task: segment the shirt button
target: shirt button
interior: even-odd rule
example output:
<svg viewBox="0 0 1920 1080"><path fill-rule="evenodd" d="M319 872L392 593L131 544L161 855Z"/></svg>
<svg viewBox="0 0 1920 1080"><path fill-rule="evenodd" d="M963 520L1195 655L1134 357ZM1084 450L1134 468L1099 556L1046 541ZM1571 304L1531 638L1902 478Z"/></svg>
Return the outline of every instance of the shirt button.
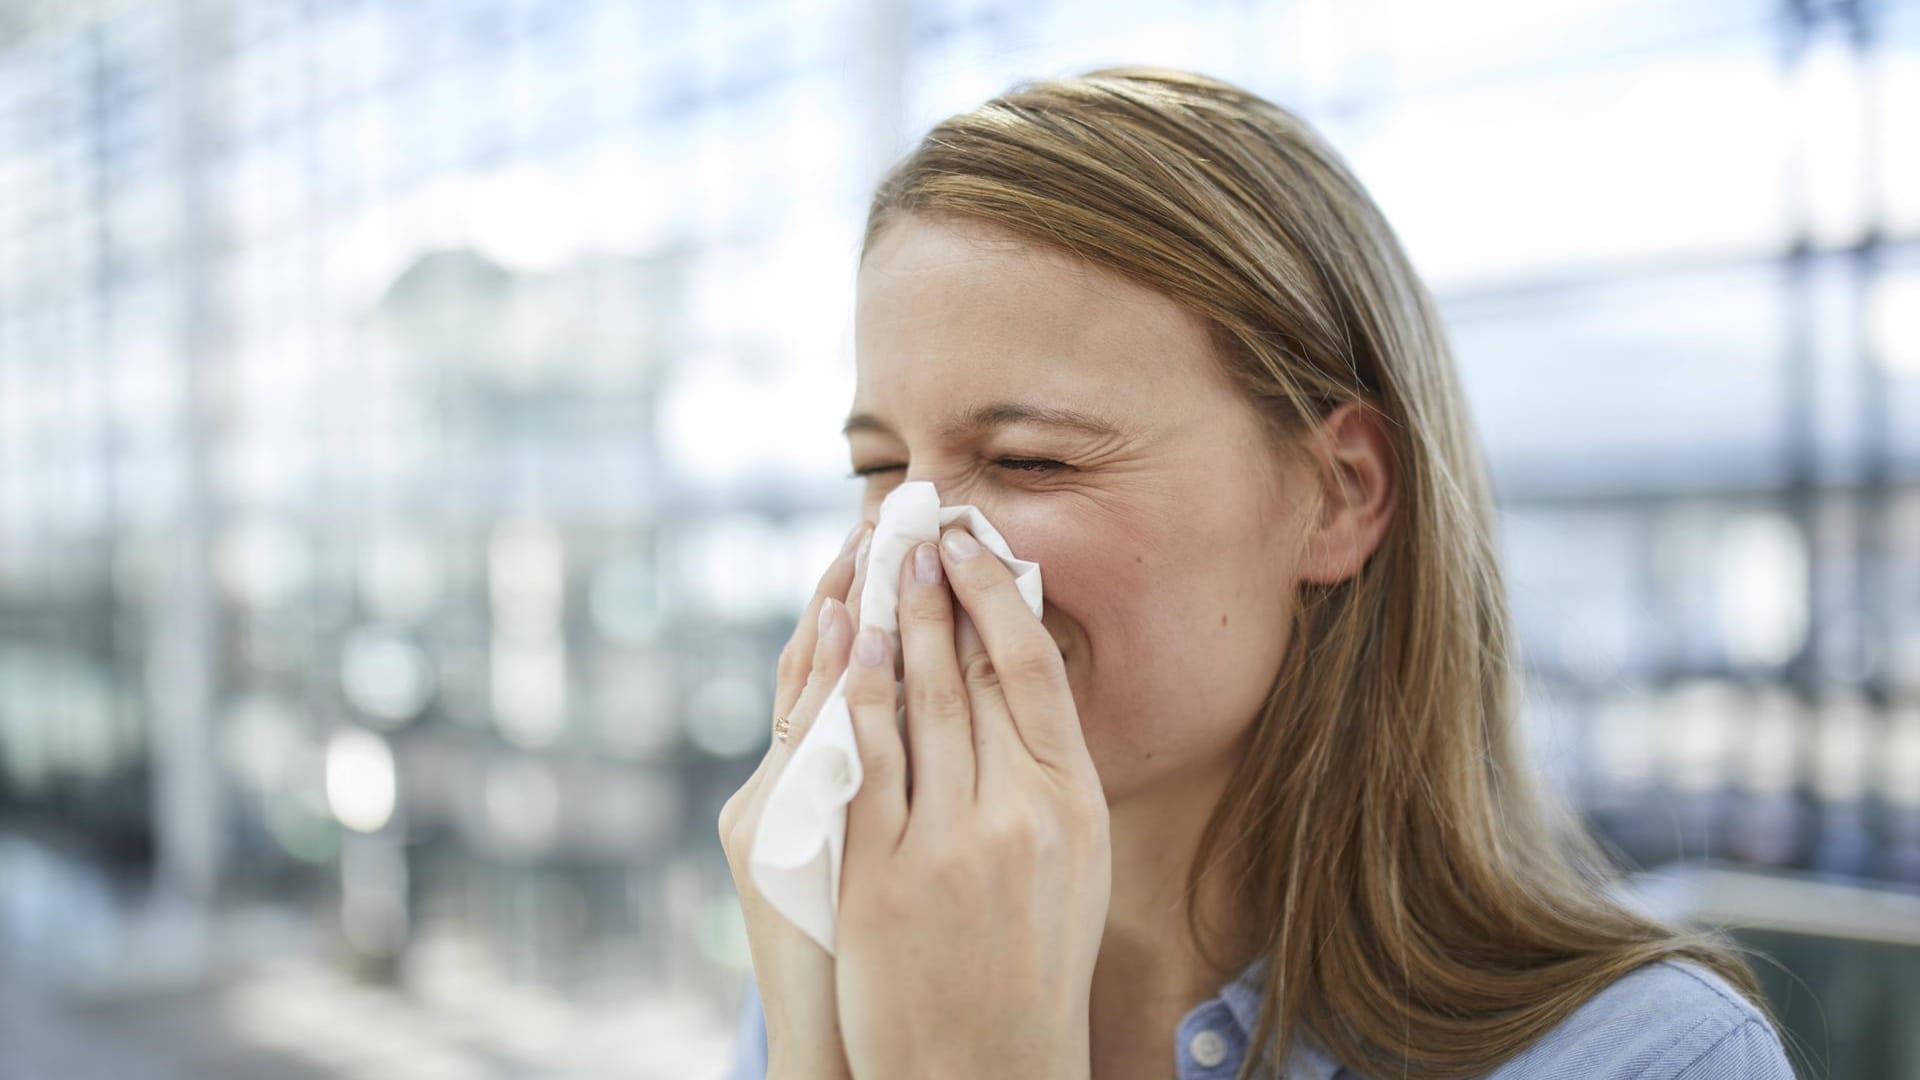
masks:
<svg viewBox="0 0 1920 1080"><path fill-rule="evenodd" d="M1193 1035L1188 1044L1189 1054L1201 1068L1214 1068L1224 1062L1228 1054L1227 1040L1218 1032L1212 1029L1203 1029Z"/></svg>

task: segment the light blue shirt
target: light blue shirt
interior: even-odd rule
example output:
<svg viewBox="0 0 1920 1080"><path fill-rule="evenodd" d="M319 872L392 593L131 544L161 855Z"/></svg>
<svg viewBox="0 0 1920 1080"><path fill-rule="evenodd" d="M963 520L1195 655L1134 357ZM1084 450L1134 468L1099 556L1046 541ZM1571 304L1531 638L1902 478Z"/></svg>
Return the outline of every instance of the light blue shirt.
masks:
<svg viewBox="0 0 1920 1080"><path fill-rule="evenodd" d="M1630 972L1594 996L1545 1036L1488 1075L1487 1080L1793 1080L1794 1075L1777 1034L1761 1013L1719 976L1689 961L1660 961ZM1245 1056L1260 1004L1259 976L1264 962L1259 960L1220 993L1190 1010L1180 1022L1170 1057L1178 1080L1231 1080ZM755 987L749 979L736 1045L731 1080L764 1080L767 1063L764 1018ZM1287 1080L1360 1080L1309 1043L1296 1040L1279 1075Z"/></svg>

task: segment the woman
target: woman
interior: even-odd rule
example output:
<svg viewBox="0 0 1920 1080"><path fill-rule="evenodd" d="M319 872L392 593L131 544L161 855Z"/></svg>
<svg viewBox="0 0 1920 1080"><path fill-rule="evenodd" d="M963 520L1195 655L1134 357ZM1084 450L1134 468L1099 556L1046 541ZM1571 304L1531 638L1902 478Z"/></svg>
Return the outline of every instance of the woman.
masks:
<svg viewBox="0 0 1920 1080"><path fill-rule="evenodd" d="M723 810L719 827L743 901L757 984L744 1013L738 1074L779 1078L1022 1077L1716 1077L1792 1075L1748 969L1720 940L1660 925L1609 898L1595 849L1536 793L1515 728L1515 661L1498 565L1489 485L1434 306L1377 209L1334 154L1297 118L1236 86L1183 72L1129 66L1022 86L937 126L878 188L865 234L856 307L857 392L847 431L868 517L827 572L779 664L775 739L763 764ZM835 955L829 956L760 901L744 868L761 798L837 678L846 683L867 778L850 808ZM902 567L900 660L879 634L854 635L866 532L885 493L908 478L934 481L945 503L974 503L1046 577L1042 617L1021 605L1004 569L955 528ZM904 673L905 735L895 729L895 664Z"/></svg>

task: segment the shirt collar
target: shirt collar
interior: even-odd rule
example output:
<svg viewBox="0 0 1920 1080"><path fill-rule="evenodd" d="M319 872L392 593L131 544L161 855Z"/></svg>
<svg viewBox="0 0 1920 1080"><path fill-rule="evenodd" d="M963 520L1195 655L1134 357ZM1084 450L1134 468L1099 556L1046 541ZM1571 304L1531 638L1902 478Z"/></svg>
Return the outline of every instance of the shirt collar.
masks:
<svg viewBox="0 0 1920 1080"><path fill-rule="evenodd" d="M1234 980L1221 989L1220 996L1234 1020L1249 1043L1257 1024L1264 993L1263 981L1267 966L1266 957L1259 957ZM1334 1080L1343 1070L1337 1063L1309 1039L1296 1032L1282 1073L1290 1080Z"/></svg>

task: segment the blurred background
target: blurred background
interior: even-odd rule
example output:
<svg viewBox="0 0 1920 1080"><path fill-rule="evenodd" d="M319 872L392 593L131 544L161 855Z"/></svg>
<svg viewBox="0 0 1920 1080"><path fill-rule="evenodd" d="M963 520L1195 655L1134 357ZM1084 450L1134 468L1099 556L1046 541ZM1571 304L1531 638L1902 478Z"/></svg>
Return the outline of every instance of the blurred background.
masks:
<svg viewBox="0 0 1920 1080"><path fill-rule="evenodd" d="M837 427L851 399L852 264L870 186L927 126L1024 78L1131 60L1189 67L1242 82L1308 117L1352 161L1442 300L1502 501L1502 544L1529 667L1529 722L1541 764L1636 869L1635 896L1672 915L1732 926L1781 962L1761 973L1816 1075L1920 1078L1920 0L1461 0L1158 0L757 0L707 5L628 0L158 0L148 3L0 0L0 1073L3 1077L717 1077L727 1061L748 955L713 820L766 745L775 655L859 506Z"/></svg>

